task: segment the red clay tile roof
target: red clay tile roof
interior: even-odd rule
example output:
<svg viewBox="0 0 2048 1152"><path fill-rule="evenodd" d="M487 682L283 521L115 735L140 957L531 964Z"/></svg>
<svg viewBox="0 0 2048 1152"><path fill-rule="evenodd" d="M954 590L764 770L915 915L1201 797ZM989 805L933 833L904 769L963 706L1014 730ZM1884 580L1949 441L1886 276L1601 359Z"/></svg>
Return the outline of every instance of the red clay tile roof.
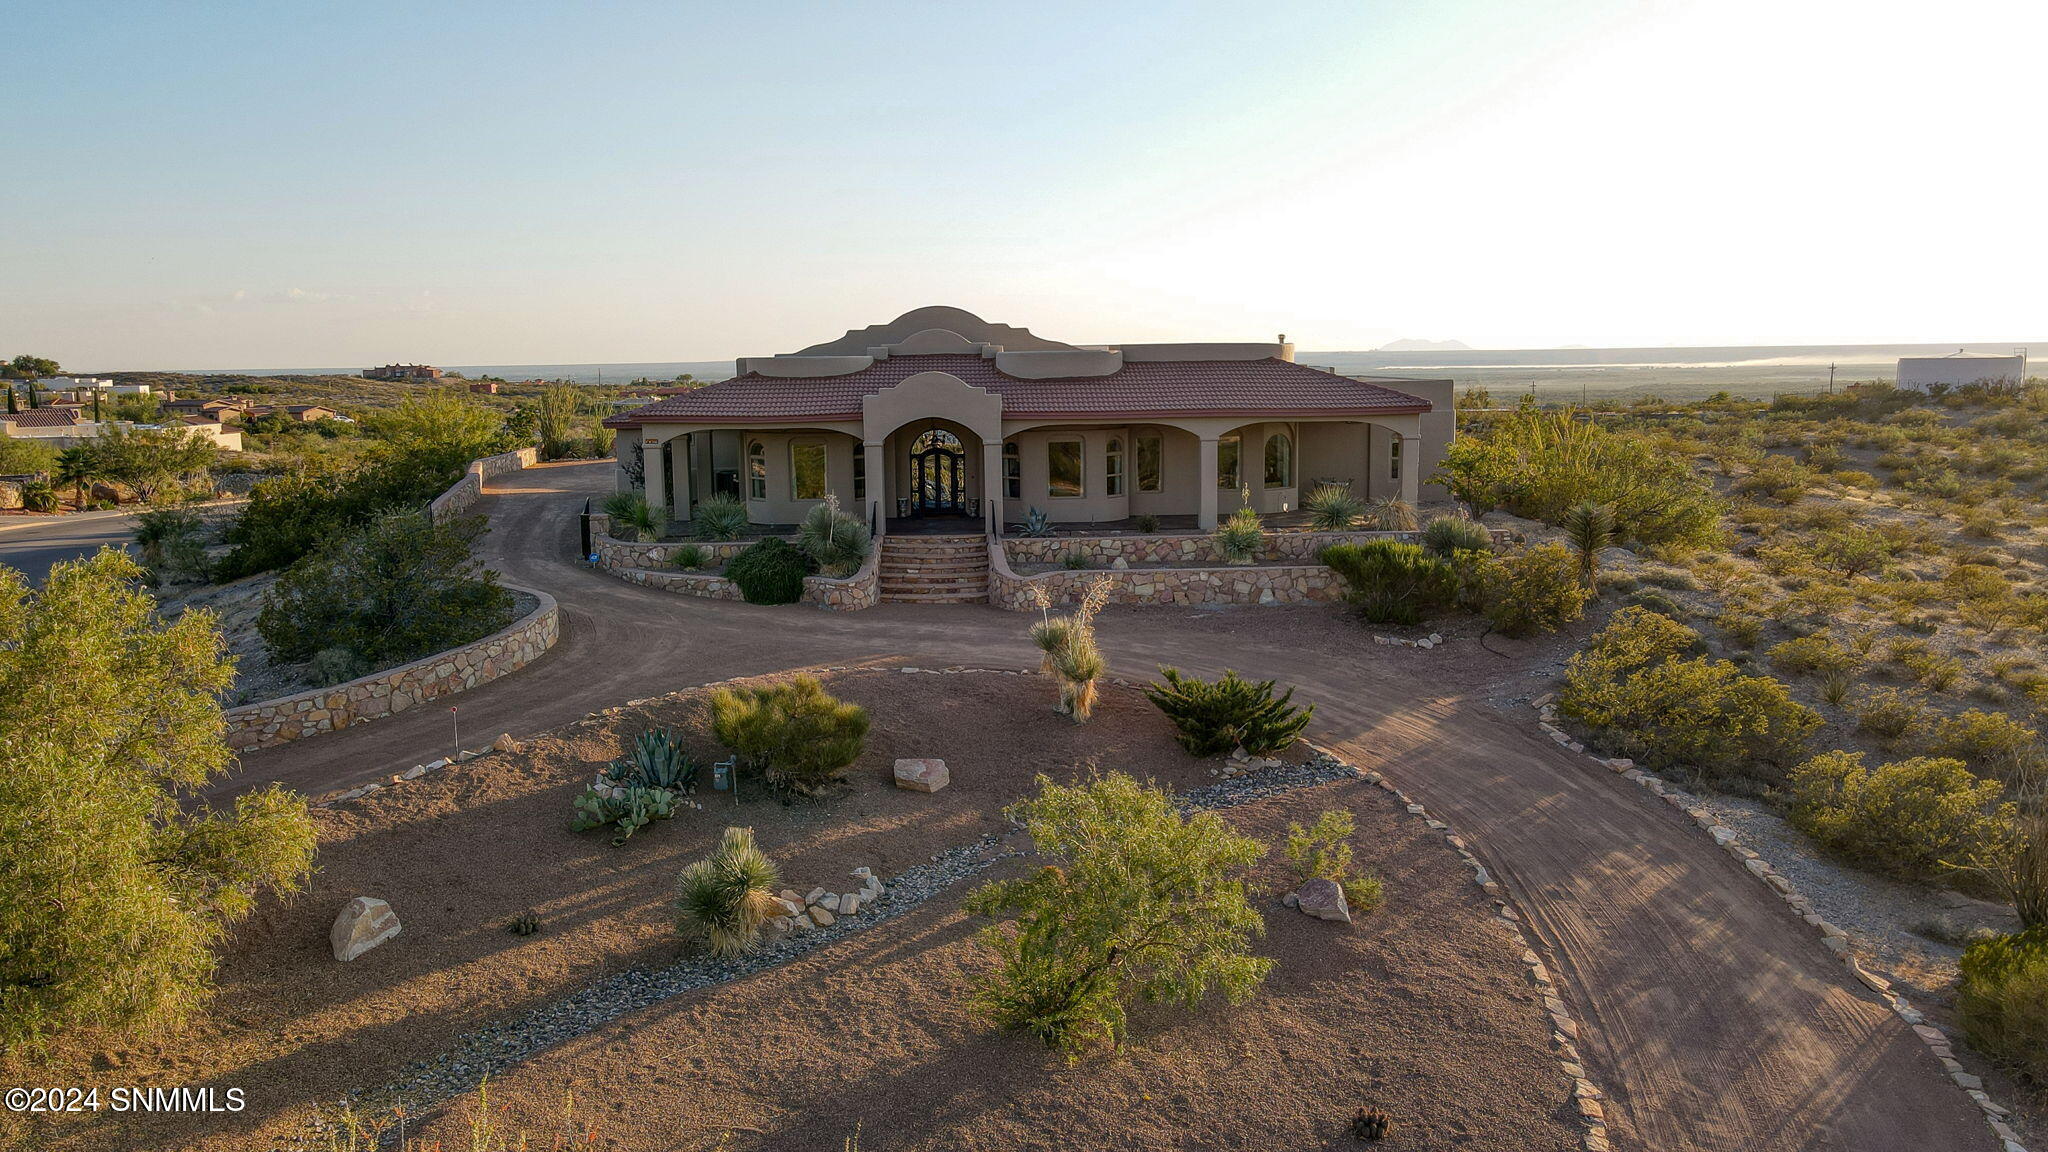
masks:
<svg viewBox="0 0 2048 1152"><path fill-rule="evenodd" d="M70 408L41 408L28 410L18 413L0 415L0 420L26 428L68 427L80 423L77 410Z"/></svg>
<svg viewBox="0 0 2048 1152"><path fill-rule="evenodd" d="M636 427L643 423L744 421L763 423L861 419L863 398L920 372L942 371L1003 397L1005 418L1160 418L1218 416L1393 414L1428 411L1428 401L1380 384L1356 380L1279 359L1133 362L1106 376L1024 380L1004 375L990 360L970 355L892 356L858 372L826 377L781 378L749 373L606 418L607 427Z"/></svg>

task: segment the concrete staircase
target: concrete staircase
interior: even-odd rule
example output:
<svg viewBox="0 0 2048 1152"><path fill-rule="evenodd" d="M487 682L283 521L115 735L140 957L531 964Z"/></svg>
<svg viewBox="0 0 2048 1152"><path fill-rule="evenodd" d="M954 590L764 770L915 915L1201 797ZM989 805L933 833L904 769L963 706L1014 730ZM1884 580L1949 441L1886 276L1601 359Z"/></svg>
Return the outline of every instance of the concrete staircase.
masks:
<svg viewBox="0 0 2048 1152"><path fill-rule="evenodd" d="M886 602L947 603L987 602L989 569L986 537L979 535L939 536L890 534L883 538L878 572L880 599Z"/></svg>

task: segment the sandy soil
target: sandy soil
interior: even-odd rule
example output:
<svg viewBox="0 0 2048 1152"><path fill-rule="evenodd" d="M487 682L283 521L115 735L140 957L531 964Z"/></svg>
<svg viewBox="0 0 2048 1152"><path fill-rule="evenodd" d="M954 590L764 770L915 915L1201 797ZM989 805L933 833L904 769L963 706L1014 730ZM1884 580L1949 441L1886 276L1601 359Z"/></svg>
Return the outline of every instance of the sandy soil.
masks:
<svg viewBox="0 0 2048 1152"><path fill-rule="evenodd" d="M1540 1003L1490 919L1490 908L1445 846L1383 791L1347 781L1260 801L1225 814L1238 827L1269 843L1325 807L1348 807L1359 816L1360 862L1387 879L1391 904L1350 928L1322 923L1279 906L1288 875L1269 857L1254 882L1271 931L1259 950L1279 962L1259 997L1245 1006L1143 1011L1130 1053L1069 1063L1029 1037L993 1032L963 1004L989 957L972 941L977 924L948 899L796 963L709 993L688 995L618 1021L532 1061L491 1086L492 1117L507 1129L529 1128L541 1142L556 1133L564 1089L573 1090L592 1147L643 1152L707 1149L838 1149L857 1128L863 1150L1248 1149L1356 1148L1347 1121L1360 1105L1382 1107L1398 1120L1391 1149L1564 1149L1576 1146L1576 1125L1565 1118L1570 1086L1550 1054ZM430 1138L457 1139L477 1106L473 1097L427 1130Z"/></svg>
<svg viewBox="0 0 2048 1152"><path fill-rule="evenodd" d="M237 1117L80 1119L14 1132L20 1148L85 1150L242 1149L295 1129L313 1103L385 1082L406 1063L440 1054L457 1034L557 998L595 977L630 965L667 963L680 953L665 905L676 870L705 851L726 823L750 823L796 889L837 884L859 863L888 876L940 850L1004 828L999 807L1029 790L1037 772L1068 779L1096 762L1184 789L1212 782L1212 765L1181 752L1162 717L1133 690L1106 691L1096 721L1079 728L1050 712L1051 688L1037 677L993 673L939 676L874 669L828 675L830 689L870 708L874 730L846 788L820 801L789 806L757 794L733 809L714 801L612 847L603 834L567 831L573 794L633 734L654 723L701 734L708 707L701 689L623 709L543 735L520 753L489 756L322 812L320 871L299 899L266 905L235 934L213 1008L172 1039L68 1051L36 1074L39 1082L96 1085L205 1085L243 1088L251 1107ZM1363 855L1394 878L1402 910L1385 921L1399 930L1366 936L1286 977L1287 996L1322 1021L1292 1047L1274 1039L1292 1028L1281 1011L1246 1043L1287 1047L1293 1055L1263 1074L1305 1138L1372 1083L1347 1064L1341 1092L1295 1101L1297 1063L1360 1050L1407 1053L1379 1071L1405 1112L1469 1113L1428 1085L1465 1061L1452 1034L1467 1026L1506 1029L1486 1046L1485 1065L1547 1059L1535 1010L1513 1011L1513 957L1482 935L1484 912L1456 888L1454 862L1441 847L1421 862L1411 841L1371 837ZM956 912L939 907L802 962L806 975L747 980L741 1004L765 987L812 987L819 972L879 973L815 1003L885 1003L935 981L950 988L973 963ZM329 957L325 933L338 907L361 893L389 898L406 926L400 938L347 965ZM1176 1063L1147 1065L1163 1100L1176 1094L1220 1105L1207 1078L1239 1058L1183 1028L1167 1050L1207 1071L1184 1082L1169 1078ZM934 754L947 758L954 783L931 797L894 789L888 772L895 757ZM951 1018L933 1022L931 1035L957 1038L962 1050L922 1048L924 1058L977 1064L1024 1048L983 1037ZM1531 1125L1563 1098L1554 1074L1525 1094L1496 1087L1501 1124ZM816 1046L871 1044L821 1010L787 1016L780 1048L799 1049L798 1029L817 1024ZM1395 1042L1373 1022L1340 1043L1332 1023L1351 1014L1439 1032ZM930 932L949 944L920 961L911 948L898 967L846 957L897 955ZM923 1007L894 1005L863 1020L911 1029ZM541 935L515 938L504 925L528 909L544 922ZM1273 943L1291 956L1303 937L1289 914ZM784 1075L771 1063L754 1065L745 1083ZM758 1011L718 1008L727 1023L758 1019ZM876 1047L877 1070L899 1059ZM723 1003L722 991L690 1001Z"/></svg>

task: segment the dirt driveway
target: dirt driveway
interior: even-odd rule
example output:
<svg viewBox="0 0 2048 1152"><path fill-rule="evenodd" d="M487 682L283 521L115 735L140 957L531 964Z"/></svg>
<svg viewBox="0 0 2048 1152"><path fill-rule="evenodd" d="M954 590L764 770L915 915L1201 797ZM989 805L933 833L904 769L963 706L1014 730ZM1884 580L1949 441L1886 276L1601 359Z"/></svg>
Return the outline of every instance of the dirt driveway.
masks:
<svg viewBox="0 0 2048 1152"><path fill-rule="evenodd" d="M1316 736L1357 764L1383 768L1464 833L1521 902L1586 1031L1581 1045L1609 1096L1608 1120L1617 1148L1729 1152L1985 1150L1997 1146L1986 1125L1906 1026L1844 972L1793 914L1666 805L1535 735L1521 698L1540 690L1560 650L1523 649L1504 660L1462 639L1434 651L1380 647L1334 607L1212 610L1126 609L1105 612L1099 627L1114 676L1148 677L1161 662L1212 675L1225 667L1294 684L1317 706ZM1021 616L982 606L888 604L851 615L698 600L641 588L589 570L577 561L578 512L611 482L609 463L546 466L498 478L479 509L492 517L487 560L511 581L551 591L565 614L562 640L545 658L511 676L453 699L469 744L501 731L525 735L629 699L734 676L890 655L933 664L1036 666ZM449 749L450 714L438 706L246 757L230 789L274 779L316 793L394 773Z"/></svg>

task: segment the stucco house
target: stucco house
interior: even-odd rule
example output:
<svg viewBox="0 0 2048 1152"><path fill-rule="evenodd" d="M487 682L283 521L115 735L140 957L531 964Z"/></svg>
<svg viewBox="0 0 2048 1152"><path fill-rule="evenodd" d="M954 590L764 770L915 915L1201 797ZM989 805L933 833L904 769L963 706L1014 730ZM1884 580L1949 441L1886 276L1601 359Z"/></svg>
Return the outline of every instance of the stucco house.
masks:
<svg viewBox="0 0 2048 1152"><path fill-rule="evenodd" d="M960 531L997 530L1039 508L1054 522L1111 524L1134 516L1191 517L1204 529L1246 502L1261 513L1290 512L1319 483L1339 483L1366 497L1428 502L1443 494L1426 482L1455 433L1451 380L1357 379L1295 362L1291 342L1069 345L949 307L926 307L790 354L738 359L735 377L611 416L620 491L640 490L672 520L688 521L694 503L717 491L739 496L756 524L791 525L829 495L884 533L911 520L955 524Z"/></svg>

